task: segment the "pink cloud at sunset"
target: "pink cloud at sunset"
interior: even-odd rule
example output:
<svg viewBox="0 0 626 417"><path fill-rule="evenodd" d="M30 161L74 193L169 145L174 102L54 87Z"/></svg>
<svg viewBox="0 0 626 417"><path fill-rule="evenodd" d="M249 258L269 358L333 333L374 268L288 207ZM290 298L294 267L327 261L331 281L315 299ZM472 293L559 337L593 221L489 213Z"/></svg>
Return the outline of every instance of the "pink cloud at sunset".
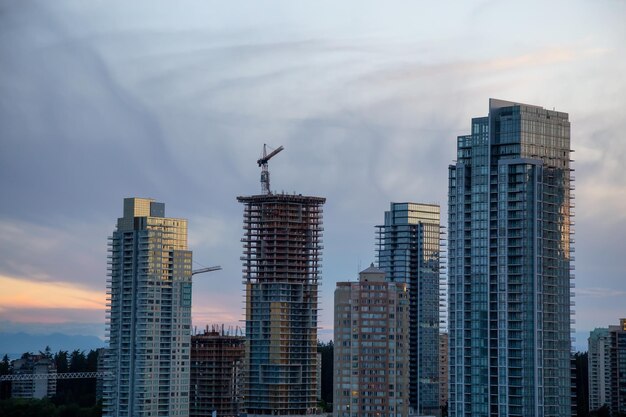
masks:
<svg viewBox="0 0 626 417"><path fill-rule="evenodd" d="M54 282L28 281L6 276L0 276L0 287L4 289L0 294L0 313L5 320L27 323L32 322L59 323L67 321L99 321L104 319L105 300L106 296L104 292L86 289L68 283Z"/></svg>

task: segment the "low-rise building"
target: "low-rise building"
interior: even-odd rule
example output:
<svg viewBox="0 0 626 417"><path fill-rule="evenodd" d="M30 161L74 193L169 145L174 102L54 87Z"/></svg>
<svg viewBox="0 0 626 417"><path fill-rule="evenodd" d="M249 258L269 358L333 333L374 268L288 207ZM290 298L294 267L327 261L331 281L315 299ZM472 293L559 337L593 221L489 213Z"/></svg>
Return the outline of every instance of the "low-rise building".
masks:
<svg viewBox="0 0 626 417"><path fill-rule="evenodd" d="M12 363L12 371L13 375L32 375L36 374L40 377L21 380L17 379L12 381L11 396L15 398L38 399L49 398L56 394L56 378L43 377L45 375L52 374L56 374L56 365L52 359L43 355L24 354L21 359L14 360Z"/></svg>

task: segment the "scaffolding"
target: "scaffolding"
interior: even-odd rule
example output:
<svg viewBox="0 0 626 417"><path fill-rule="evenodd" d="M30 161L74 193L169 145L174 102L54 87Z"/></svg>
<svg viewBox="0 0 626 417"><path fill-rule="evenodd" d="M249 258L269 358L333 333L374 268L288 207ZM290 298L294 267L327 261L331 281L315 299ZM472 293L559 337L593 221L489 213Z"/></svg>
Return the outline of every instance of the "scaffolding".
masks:
<svg viewBox="0 0 626 417"><path fill-rule="evenodd" d="M246 288L246 358L245 407L248 414L267 415L298 415L314 413L317 400L317 331L318 285L321 278L322 228L322 208L325 198L283 194L268 194L237 198L244 205L243 266L243 277Z"/></svg>
<svg viewBox="0 0 626 417"><path fill-rule="evenodd" d="M199 334L191 336L191 375L190 398L190 417L197 417L211 416L214 410L220 416L234 417L239 415L241 395L241 377L244 355L244 336L231 335L218 327L214 327L209 332L208 327L203 334Z"/></svg>

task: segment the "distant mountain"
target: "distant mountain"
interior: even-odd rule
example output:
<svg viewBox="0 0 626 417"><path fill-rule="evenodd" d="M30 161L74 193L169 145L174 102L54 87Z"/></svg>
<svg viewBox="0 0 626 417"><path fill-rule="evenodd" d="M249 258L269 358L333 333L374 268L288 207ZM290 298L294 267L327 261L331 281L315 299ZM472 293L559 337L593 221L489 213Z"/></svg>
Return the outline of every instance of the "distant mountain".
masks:
<svg viewBox="0 0 626 417"><path fill-rule="evenodd" d="M46 335L41 334L11 333L0 332L0 357L7 353L12 358L19 357L22 353L27 352L37 353L44 350L46 346L50 347L53 353L63 350L72 351L77 349L87 351L105 346L105 342L96 336L70 335L59 333L54 333Z"/></svg>

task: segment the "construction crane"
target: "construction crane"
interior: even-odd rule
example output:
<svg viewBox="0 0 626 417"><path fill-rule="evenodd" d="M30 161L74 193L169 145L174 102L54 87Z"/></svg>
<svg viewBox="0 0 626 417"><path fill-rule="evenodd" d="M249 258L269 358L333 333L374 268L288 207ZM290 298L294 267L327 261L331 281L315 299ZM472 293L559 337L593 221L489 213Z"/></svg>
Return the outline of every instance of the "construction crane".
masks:
<svg viewBox="0 0 626 417"><path fill-rule="evenodd" d="M284 147L280 146L269 154L267 154L267 146L265 143L263 146L263 154L261 158L257 162L258 166L262 168L261 172L261 176L262 194L271 194L270 185L270 176L268 168L268 161L273 157L284 149Z"/></svg>
<svg viewBox="0 0 626 417"><path fill-rule="evenodd" d="M95 378L109 376L113 374L110 372L72 372L68 373L40 373L22 374L4 375L0 376L0 381L19 381L30 380L53 379L59 380L62 379L89 378Z"/></svg>
<svg viewBox="0 0 626 417"><path fill-rule="evenodd" d="M220 270L223 268L220 266L213 266L211 267L207 267L195 270L192 271L192 275L200 274Z"/></svg>

